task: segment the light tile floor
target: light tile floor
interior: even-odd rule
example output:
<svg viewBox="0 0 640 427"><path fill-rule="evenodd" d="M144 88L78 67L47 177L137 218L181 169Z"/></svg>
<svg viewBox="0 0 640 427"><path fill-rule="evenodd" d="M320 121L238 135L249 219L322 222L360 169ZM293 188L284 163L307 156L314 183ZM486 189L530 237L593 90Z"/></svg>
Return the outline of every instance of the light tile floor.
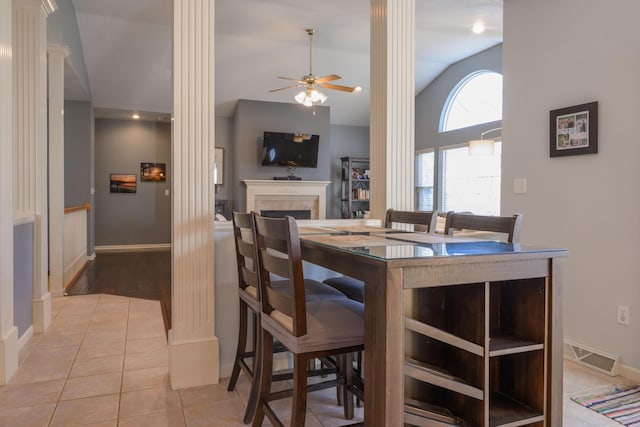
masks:
<svg viewBox="0 0 640 427"><path fill-rule="evenodd" d="M0 387L0 426L38 427L43 426L140 427L144 426L163 427L199 426L234 427L244 426L242 420L250 383L241 375L236 392L226 392L226 379L221 384L173 391L168 386L167 344L159 302L108 295L83 295L53 299L53 322L45 334L36 334L20 353L20 367L8 384ZM571 394L615 382L626 382L621 378L613 378L565 361L564 394L564 427L602 426L619 425L569 400ZM342 408L335 405L335 391L326 391L309 394L309 413L306 424L310 427L335 427L362 420L363 408L357 409L355 421L347 421L342 418ZM284 400L274 403L275 411L285 420L290 410L290 400Z"/></svg>

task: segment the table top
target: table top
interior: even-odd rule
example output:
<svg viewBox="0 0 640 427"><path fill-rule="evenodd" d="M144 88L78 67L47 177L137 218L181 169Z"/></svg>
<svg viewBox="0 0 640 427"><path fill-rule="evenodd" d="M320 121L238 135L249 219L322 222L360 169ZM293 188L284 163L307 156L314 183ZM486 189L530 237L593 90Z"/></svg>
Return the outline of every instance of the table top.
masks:
<svg viewBox="0 0 640 427"><path fill-rule="evenodd" d="M470 237L462 237L420 232L402 232L398 230L366 226L366 232L361 225L354 227L322 227L322 229L311 227L299 228L299 234L302 241L312 243L336 250L368 257L384 261L423 258L456 257L486 255L498 255L522 253L551 252L566 252L566 249L559 249L529 246L524 246L517 244L486 240Z"/></svg>

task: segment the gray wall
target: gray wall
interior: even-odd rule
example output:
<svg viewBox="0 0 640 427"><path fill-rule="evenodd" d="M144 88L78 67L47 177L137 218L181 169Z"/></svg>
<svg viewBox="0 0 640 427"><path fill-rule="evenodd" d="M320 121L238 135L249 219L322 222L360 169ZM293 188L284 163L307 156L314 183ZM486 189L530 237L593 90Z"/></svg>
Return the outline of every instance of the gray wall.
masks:
<svg viewBox="0 0 640 427"><path fill-rule="evenodd" d="M22 336L27 329L32 325L32 305L33 283L33 223L29 222L14 226L14 306L14 323L17 327L19 336Z"/></svg>
<svg viewBox="0 0 640 427"><path fill-rule="evenodd" d="M331 173L330 177L332 184L330 185L327 202L328 209L327 218L341 218L341 213L340 201L341 195L341 157L363 157L368 158L370 153L369 144L369 128L365 127L338 125L331 125L331 140L330 167Z"/></svg>
<svg viewBox="0 0 640 427"><path fill-rule="evenodd" d="M487 70L502 73L502 45L498 45L451 65L423 90L416 97L415 104L416 128L415 144L416 150L459 144L474 139L479 139L480 132L500 126L501 121L494 122L451 131L444 133L439 133L439 126L441 114L446 101L450 93L461 80L473 72L480 70Z"/></svg>
<svg viewBox="0 0 640 427"><path fill-rule="evenodd" d="M233 139L233 119L226 117L215 117L215 142L216 148L223 148L224 158L224 179L223 184L217 186L216 191L216 200L227 200L228 204L228 210L230 211L233 198L233 172L234 168L232 167L234 150Z"/></svg>
<svg viewBox="0 0 640 427"><path fill-rule="evenodd" d="M70 50L70 54L66 60L74 71L86 96L86 100L91 99L91 92L78 26L74 8L71 0L57 0L58 9L47 18L47 42L52 43L65 44Z"/></svg>
<svg viewBox="0 0 640 427"><path fill-rule="evenodd" d="M102 119L95 119L95 197L96 245L166 244L171 242L171 209L170 196L165 196L165 190L169 190L172 177L171 162L171 129L168 123ZM109 173L129 173L137 175L137 192L132 194L118 193L110 193ZM166 163L167 182L140 182L140 166L142 162Z"/></svg>
<svg viewBox="0 0 640 427"><path fill-rule="evenodd" d="M331 140L329 107L323 106L315 106L315 116L312 109L296 104L267 102L261 101L239 100L233 122L233 198L233 209L244 211L246 206L246 188L241 181L245 179L271 179L275 176L287 176L287 167L261 167L262 140L264 131L287 132L302 132L320 135L319 143L318 168L298 168L296 174L306 180L330 180L330 148ZM328 206L327 215L334 210Z"/></svg>
<svg viewBox="0 0 640 427"><path fill-rule="evenodd" d="M64 187L65 207L77 206L89 202L93 208L89 211L87 226L88 230L88 244L87 253L92 255L94 243L94 202L92 193L94 172L93 154L94 146L94 126L93 107L89 102L65 101L64 107L65 111L64 118Z"/></svg>
<svg viewBox="0 0 640 427"><path fill-rule="evenodd" d="M581 0L512 0L504 2L504 113L502 191L502 211L524 213L523 241L530 244L569 247L569 256L565 264L562 302L565 339L621 356L621 374L640 376L640 222L640 200L638 194L640 146L638 142L636 126L640 109L640 63L638 59L640 2L636 0L617 0L613 8L611 2L585 2ZM598 100L598 154L549 158L549 114L550 110L577 105ZM631 324L627 326L616 323L617 305L629 305ZM513 194L513 179L528 180L526 194ZM539 30L543 21L545 30Z"/></svg>

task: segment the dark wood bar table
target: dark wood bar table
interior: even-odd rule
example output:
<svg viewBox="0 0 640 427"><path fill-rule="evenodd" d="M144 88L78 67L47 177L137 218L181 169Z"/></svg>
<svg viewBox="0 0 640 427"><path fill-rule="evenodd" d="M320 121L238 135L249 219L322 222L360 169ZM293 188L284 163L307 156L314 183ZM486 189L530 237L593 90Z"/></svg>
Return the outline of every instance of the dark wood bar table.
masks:
<svg viewBox="0 0 640 427"><path fill-rule="evenodd" d="M512 425L557 426L562 424L562 261L569 253L564 249L536 248L514 244L421 233L406 233L364 226L346 228L334 227L335 233L322 234L306 224L300 230L303 259L365 282L365 353L364 360L365 402L365 426L440 425L461 425L502 426Z"/></svg>

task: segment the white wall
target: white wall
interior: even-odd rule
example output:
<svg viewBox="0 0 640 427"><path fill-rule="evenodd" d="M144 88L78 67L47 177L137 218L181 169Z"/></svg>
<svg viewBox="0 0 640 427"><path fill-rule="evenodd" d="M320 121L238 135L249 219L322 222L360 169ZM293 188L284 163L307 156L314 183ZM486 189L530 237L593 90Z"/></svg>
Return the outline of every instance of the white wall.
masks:
<svg viewBox="0 0 640 427"><path fill-rule="evenodd" d="M636 23L640 12L640 3L636 0L594 1L574 0L505 0L503 61L504 83L502 212L524 212L523 242L568 247L570 252L565 271L564 306L565 338L622 356L621 364L640 375L640 190L640 142L636 124L640 110L640 26ZM599 154L549 158L549 110L590 102L599 101ZM616 323L617 304L630 305L631 326L623 326ZM527 178L528 194L513 195L513 178Z"/></svg>

